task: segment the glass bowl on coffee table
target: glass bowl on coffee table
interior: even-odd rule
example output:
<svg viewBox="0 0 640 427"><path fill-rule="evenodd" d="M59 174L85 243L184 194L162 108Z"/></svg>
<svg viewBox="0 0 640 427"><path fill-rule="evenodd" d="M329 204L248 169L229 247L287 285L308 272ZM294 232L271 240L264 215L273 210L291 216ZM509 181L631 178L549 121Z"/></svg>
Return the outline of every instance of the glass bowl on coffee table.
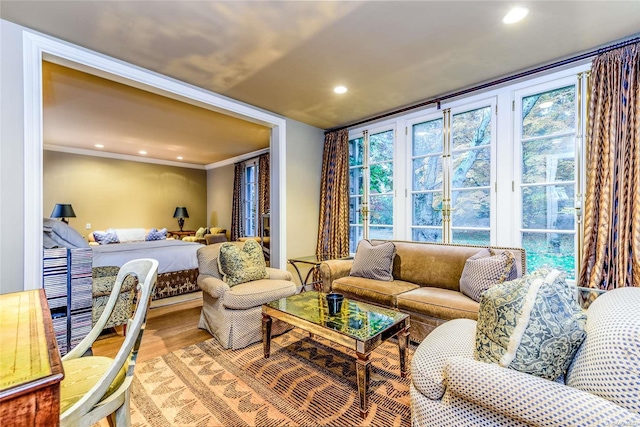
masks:
<svg viewBox="0 0 640 427"><path fill-rule="evenodd" d="M408 372L407 351L410 324L408 315L397 311L345 298L340 299L341 295L309 291L264 304L262 308L263 318L263 345L265 358L270 357L271 328L272 318L283 321L310 333L311 338L316 335L356 351L356 366L357 382L360 401L360 414L365 419L369 411L368 392L370 373L370 355L381 343L394 336L398 337L399 356L401 376L405 378ZM329 304L336 308L335 314L329 314ZM339 309L336 301L342 300ZM327 299L333 302L328 303Z"/></svg>

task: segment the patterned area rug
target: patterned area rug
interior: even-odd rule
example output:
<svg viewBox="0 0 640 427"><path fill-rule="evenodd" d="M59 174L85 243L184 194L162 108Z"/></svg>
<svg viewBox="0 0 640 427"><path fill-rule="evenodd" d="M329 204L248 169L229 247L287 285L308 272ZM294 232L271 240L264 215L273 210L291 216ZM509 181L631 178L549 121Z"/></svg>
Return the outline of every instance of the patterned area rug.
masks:
<svg viewBox="0 0 640 427"><path fill-rule="evenodd" d="M270 359L263 358L262 342L240 350L224 350L214 338L138 364L132 390L132 424L136 426L410 426L409 393L408 389L410 378L400 378L397 341L385 342L371 355L370 412L366 419L360 418L354 357L352 352L318 337L312 338L304 331L295 329L272 339ZM414 349L409 348L409 361Z"/></svg>

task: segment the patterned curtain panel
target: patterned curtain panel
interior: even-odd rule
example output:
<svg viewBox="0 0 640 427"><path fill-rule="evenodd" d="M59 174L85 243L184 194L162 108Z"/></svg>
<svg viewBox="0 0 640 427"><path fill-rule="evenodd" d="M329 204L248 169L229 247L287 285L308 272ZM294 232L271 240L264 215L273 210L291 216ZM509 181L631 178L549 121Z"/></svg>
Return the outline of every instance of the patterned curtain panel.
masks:
<svg viewBox="0 0 640 427"><path fill-rule="evenodd" d="M592 70L587 137L587 179L584 228L585 234L583 262L580 275L580 286L604 289L633 286L640 286L640 78L640 43L599 55L593 62Z"/></svg>
<svg viewBox="0 0 640 427"><path fill-rule="evenodd" d="M348 256L349 252L349 159L348 130L345 129L329 133L325 136L321 183L319 229L316 255L323 258Z"/></svg>
<svg viewBox="0 0 640 427"><path fill-rule="evenodd" d="M259 214L261 215L270 210L270 158L268 152L259 156L258 169L259 173L258 180L258 204ZM263 224L262 221L259 221L258 228L258 235L261 236Z"/></svg>
<svg viewBox="0 0 640 427"><path fill-rule="evenodd" d="M242 203L243 199L242 194L242 182L244 167L243 163L236 163L234 171L234 182L232 206L232 214L230 236L230 241L235 241L244 235L242 213L243 215Z"/></svg>

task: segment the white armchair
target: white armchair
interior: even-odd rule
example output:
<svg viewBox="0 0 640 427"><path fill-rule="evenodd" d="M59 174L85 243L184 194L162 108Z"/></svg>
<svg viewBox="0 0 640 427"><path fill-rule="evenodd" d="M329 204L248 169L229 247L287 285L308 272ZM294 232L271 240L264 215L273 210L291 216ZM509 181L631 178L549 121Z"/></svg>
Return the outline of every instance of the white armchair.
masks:
<svg viewBox="0 0 640 427"><path fill-rule="evenodd" d="M474 360L476 321L464 319L452 320L438 327L420 344L412 359L412 380L410 391L413 426L632 426L640 425L640 317L636 314L640 303L640 288L622 288L611 291L600 297L590 306L587 316L586 337L571 364L564 383L559 380L555 382L503 367Z"/></svg>
<svg viewBox="0 0 640 427"><path fill-rule="evenodd" d="M262 305L269 302L296 294L300 289L292 280L292 275L289 271L266 267L268 278L243 283L231 287L223 281L218 265L218 259L222 242L211 245L203 246L198 251L199 274L197 282L203 293L203 306L199 326L213 335L224 348L239 349L262 339ZM279 321L272 324L272 335L280 334L290 329L290 325ZM237 246L242 246L243 242L234 242Z"/></svg>

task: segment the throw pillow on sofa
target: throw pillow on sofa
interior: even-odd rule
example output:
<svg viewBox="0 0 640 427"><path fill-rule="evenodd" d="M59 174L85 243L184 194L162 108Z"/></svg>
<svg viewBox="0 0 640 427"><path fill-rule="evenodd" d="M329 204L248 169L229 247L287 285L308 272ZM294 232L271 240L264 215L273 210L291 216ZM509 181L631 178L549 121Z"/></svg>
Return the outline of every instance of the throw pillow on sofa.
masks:
<svg viewBox="0 0 640 427"><path fill-rule="evenodd" d="M375 245L368 240L364 239L359 242L351 269L350 276L360 277L384 281L393 281L392 273L393 261L396 252L396 248L394 242L385 242Z"/></svg>
<svg viewBox="0 0 640 427"><path fill-rule="evenodd" d="M486 248L466 260L460 280L460 291L469 297L479 302L482 294L493 285L505 282L516 278L515 268L515 256L509 251L504 251L496 254L493 250Z"/></svg>
<svg viewBox="0 0 640 427"><path fill-rule="evenodd" d="M104 232L100 231L94 231L93 234L95 241L102 245L115 243L119 243L117 234L114 229L108 229Z"/></svg>
<svg viewBox="0 0 640 427"><path fill-rule="evenodd" d="M586 316L575 300L573 293L566 283L563 275L557 270L542 269L529 275L491 287L481 297L477 324L475 356L477 360L497 364L554 381L566 372L577 350L584 339Z"/></svg>
<svg viewBox="0 0 640 427"><path fill-rule="evenodd" d="M223 276L222 280L227 283L230 287L250 281L268 278L262 246L252 239L246 241L241 249L235 244L231 242L223 243L220 248L220 254L218 258L218 267Z"/></svg>

